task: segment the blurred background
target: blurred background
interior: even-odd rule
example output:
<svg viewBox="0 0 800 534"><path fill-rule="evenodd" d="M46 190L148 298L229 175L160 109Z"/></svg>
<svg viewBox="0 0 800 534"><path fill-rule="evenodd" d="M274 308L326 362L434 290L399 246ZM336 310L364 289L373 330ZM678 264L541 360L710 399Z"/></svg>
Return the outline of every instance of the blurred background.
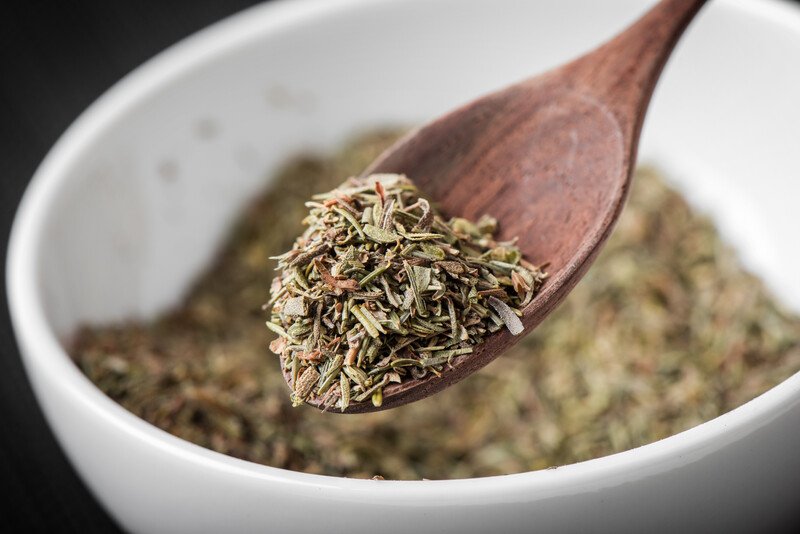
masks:
<svg viewBox="0 0 800 534"><path fill-rule="evenodd" d="M4 273L8 235L16 207L29 180L50 147L77 116L103 92L130 71L175 42L220 19L257 3L252 0L172 0L168 2L145 2L133 0L77 1L12 0L0 3L0 228L2 239L0 258ZM3 277L0 311L0 483L4 489L0 507L0 532L115 532L119 530L105 512L94 501L60 451L37 406L23 370L9 320L5 284Z"/></svg>

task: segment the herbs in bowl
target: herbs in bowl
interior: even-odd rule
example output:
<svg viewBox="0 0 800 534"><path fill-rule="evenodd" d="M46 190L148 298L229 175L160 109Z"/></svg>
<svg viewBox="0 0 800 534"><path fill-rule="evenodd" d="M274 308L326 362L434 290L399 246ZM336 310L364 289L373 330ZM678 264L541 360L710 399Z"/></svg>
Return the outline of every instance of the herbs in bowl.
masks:
<svg viewBox="0 0 800 534"><path fill-rule="evenodd" d="M136 415L177 436L219 452L266 465L310 473L365 478L381 475L388 479L455 479L516 473L572 463L627 450L676 434L738 407L800 370L800 318L783 310L757 278L747 272L708 219L697 213L654 169L640 168L633 179L630 199L616 229L590 271L553 315L496 361L474 375L431 398L387 411L349 417L333 416L307 406L292 407L281 370L266 346L280 337L266 330L264 305L279 262L270 258L291 249L309 209L303 204L315 193L336 188L343 176L355 175L396 139L396 132L376 132L353 141L334 157L303 156L287 164L270 187L244 211L214 264L198 279L181 306L152 321L84 327L69 349L77 365L103 392Z"/></svg>

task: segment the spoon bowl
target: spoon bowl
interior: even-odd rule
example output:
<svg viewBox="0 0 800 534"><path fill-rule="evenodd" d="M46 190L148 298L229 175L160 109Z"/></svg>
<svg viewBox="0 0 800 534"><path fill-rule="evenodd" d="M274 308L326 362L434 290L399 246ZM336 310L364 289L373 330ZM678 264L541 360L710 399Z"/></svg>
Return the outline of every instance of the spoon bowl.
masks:
<svg viewBox="0 0 800 534"><path fill-rule="evenodd" d="M372 164L364 173L399 173L408 175L447 217L455 215L475 220L487 212L497 218L502 241L517 237L521 252L530 262L547 265L548 278L539 293L521 313L525 332L530 332L560 303L583 276L609 236L627 198L640 132L652 91L672 49L705 0L663 0L630 27L603 46L563 66L478 99L406 135ZM368 401L351 403L344 413L361 413L387 409L425 398L450 386L488 364L521 338L502 328L476 347L471 354L455 357L439 376L433 375L386 386L380 407ZM308 403L324 410L321 399L308 399ZM284 372L287 383L291 384L291 373Z"/></svg>

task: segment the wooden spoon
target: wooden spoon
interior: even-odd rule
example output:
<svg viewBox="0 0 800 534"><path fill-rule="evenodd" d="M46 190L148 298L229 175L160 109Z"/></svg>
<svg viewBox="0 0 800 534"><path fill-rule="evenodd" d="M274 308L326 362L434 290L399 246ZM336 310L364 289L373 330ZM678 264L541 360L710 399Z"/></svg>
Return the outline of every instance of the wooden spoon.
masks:
<svg viewBox="0 0 800 534"><path fill-rule="evenodd" d="M560 303L586 272L610 233L626 201L644 116L657 79L675 43L706 0L663 0L630 27L599 48L563 66L478 99L410 133L381 155L364 173L385 172L407 174L449 217L456 214L473 220L488 212L499 220L500 240L518 236L523 256L535 263L547 263L549 277L541 291L523 311L522 321L527 333L533 329ZM382 404L378 409L369 401L350 404L345 413L360 413L388 409L428 397L457 382L489 363L522 338L502 329L477 346L472 354L456 357L439 378L434 375L385 387ZM308 402L320 408L319 399Z"/></svg>

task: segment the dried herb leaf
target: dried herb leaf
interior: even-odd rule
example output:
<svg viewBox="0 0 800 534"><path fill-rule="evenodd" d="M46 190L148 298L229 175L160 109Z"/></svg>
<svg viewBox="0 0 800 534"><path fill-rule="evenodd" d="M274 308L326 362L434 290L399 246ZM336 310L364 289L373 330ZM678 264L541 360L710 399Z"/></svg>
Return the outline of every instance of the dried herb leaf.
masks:
<svg viewBox="0 0 800 534"><path fill-rule="evenodd" d="M368 224L364 226L364 233L371 239L379 243L393 243L399 240L400 236L394 232L387 230Z"/></svg>

